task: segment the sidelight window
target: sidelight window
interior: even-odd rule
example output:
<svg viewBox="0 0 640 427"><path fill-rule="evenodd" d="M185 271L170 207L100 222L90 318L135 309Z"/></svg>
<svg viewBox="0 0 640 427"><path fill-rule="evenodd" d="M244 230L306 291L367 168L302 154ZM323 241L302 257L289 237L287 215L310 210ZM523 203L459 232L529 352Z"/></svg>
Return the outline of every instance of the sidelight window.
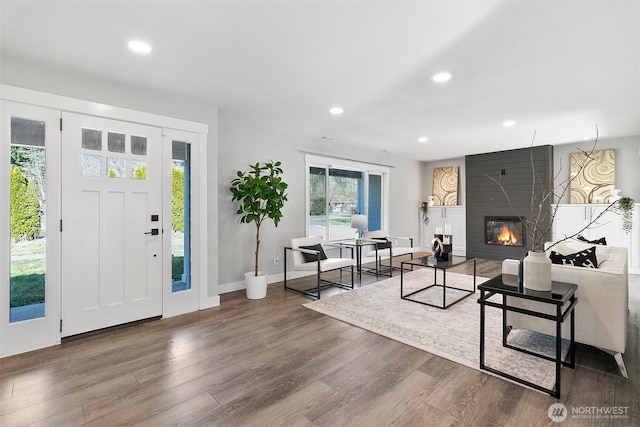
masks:
<svg viewBox="0 0 640 427"><path fill-rule="evenodd" d="M10 234L11 238L10 251L10 322L17 322L45 316L46 256L46 171L45 122L12 117L11 122L10 167Z"/></svg>
<svg viewBox="0 0 640 427"><path fill-rule="evenodd" d="M172 198L171 202L172 234L171 250L172 270L172 291L177 292L191 289L191 224L190 220L191 200L191 146L188 142L172 141Z"/></svg>

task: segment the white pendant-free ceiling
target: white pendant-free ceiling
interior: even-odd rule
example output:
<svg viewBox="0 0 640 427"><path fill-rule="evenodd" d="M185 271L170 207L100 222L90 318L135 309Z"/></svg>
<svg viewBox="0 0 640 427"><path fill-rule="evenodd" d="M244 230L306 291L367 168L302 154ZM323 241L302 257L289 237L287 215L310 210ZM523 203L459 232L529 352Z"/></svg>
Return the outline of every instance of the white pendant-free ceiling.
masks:
<svg viewBox="0 0 640 427"><path fill-rule="evenodd" d="M94 78L199 99L296 134L307 140L331 134L333 142L427 160L527 146L535 129L537 145L583 141L584 135L594 135L597 124L602 138L640 135L640 1L528 1L322 2L271 2L165 1L161 2L71 1L24 2L3 0L0 4L0 30L2 54ZM134 56L125 45L132 39L141 39L154 46L152 55ZM437 83L432 78L444 70L454 76L447 82ZM345 112L338 121L328 110L338 102ZM507 118L518 123L508 129L501 125ZM426 134L428 142L416 142Z"/></svg>

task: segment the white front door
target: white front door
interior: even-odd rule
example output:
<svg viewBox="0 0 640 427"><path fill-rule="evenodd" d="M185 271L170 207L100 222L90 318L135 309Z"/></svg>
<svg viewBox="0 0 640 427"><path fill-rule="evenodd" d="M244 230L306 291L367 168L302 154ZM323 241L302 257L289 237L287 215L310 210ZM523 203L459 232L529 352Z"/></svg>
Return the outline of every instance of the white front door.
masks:
<svg viewBox="0 0 640 427"><path fill-rule="evenodd" d="M162 130L158 128L70 113L63 113L62 190L62 337L162 315L162 223Z"/></svg>

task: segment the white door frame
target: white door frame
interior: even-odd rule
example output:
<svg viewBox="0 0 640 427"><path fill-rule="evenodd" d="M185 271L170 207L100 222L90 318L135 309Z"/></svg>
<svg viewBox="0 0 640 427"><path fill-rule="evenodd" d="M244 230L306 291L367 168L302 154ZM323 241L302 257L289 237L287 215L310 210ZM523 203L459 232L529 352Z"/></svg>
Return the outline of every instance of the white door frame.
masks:
<svg viewBox="0 0 640 427"><path fill-rule="evenodd" d="M77 113L159 127L167 130L179 130L198 134L198 157L194 157L192 197L197 200L198 207L192 210L192 274L192 281L199 294L198 310L219 305L219 295L209 295L208 284L207 231L207 137L209 130L205 124L123 108L6 85L0 83L0 100L11 101L56 110ZM59 325L55 329L46 333L47 341L21 340L19 344L3 332L0 336L0 358L60 343ZM52 298L57 301L54 312L59 324L60 315L60 261L57 260L58 269L55 283L48 277L47 292L52 292ZM0 199L8 197L9 188L5 179L0 184ZM8 151L3 145L0 149L0 160L9 164ZM8 247L8 233L3 231L0 235L0 247ZM8 224L8 210L0 209L0 218L4 224ZM5 261L0 261L0 274L9 274ZM0 250L0 258L4 260L8 258L5 248ZM3 295L0 295L0 304L9 306ZM60 208L58 204L56 212L60 220ZM168 310L166 315L176 315ZM58 175L58 187L61 180ZM0 310L0 316L6 314ZM60 161L58 151L58 166Z"/></svg>
<svg viewBox="0 0 640 427"><path fill-rule="evenodd" d="M168 271L163 272L163 317L171 317L209 307L206 303L208 299L206 281L207 274L206 245L207 225L206 221L197 221L196 218L206 218L207 213L206 200L206 185L202 186L207 180L206 153L207 146L202 134L170 129L163 129L164 170L163 191L164 232L163 236L164 242L163 265L169 267ZM171 243L172 217L171 213L172 185L172 141L180 141L188 143L191 148L191 184L190 188L191 200L191 231L191 289L179 292L172 292L171 265Z"/></svg>

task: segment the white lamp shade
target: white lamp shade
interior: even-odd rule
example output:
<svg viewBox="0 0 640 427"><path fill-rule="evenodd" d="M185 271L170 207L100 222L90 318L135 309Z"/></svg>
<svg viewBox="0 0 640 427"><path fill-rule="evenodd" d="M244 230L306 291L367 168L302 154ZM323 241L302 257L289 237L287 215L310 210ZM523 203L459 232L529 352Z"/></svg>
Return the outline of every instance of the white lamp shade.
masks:
<svg viewBox="0 0 640 427"><path fill-rule="evenodd" d="M361 214L356 214L351 216L351 228L360 229L366 229L368 226L368 220L367 215Z"/></svg>

